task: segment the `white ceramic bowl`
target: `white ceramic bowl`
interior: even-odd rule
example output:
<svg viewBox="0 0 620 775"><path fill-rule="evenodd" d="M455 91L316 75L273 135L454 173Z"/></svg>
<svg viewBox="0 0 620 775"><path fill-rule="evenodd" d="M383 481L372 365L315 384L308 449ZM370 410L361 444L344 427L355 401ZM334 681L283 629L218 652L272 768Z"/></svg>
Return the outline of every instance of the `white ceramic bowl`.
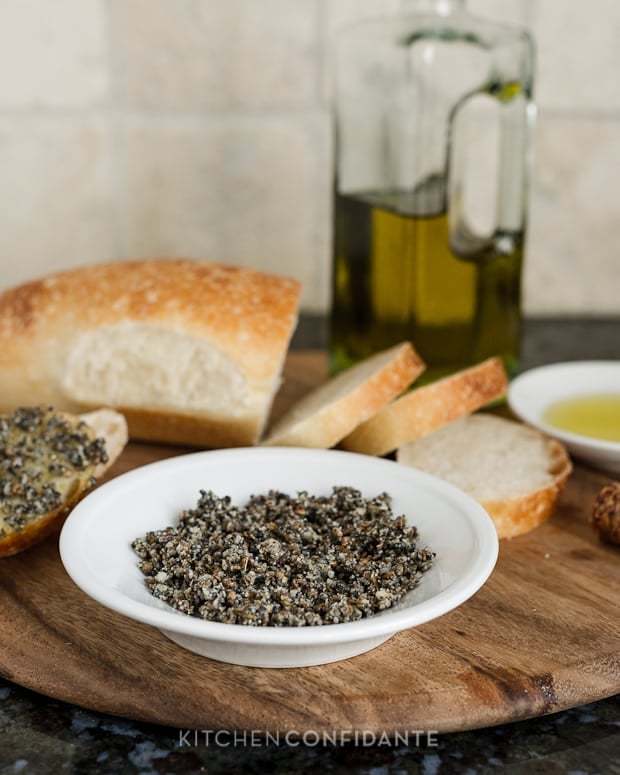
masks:
<svg viewBox="0 0 620 775"><path fill-rule="evenodd" d="M440 480L395 462L346 452L273 447L198 452L150 464L113 479L92 492L72 512L61 531L60 554L68 574L83 591L102 604L132 619L158 627L167 637L188 650L225 662L262 667L297 667L337 661L373 649L399 631L419 625L454 609L477 591L489 576L497 559L498 541L494 525L485 511L468 495ZM355 622L317 626L275 627L223 624L185 615L153 597L147 589L130 541L146 533L175 523L183 509L196 507L200 489L212 490L219 496L230 495L234 503L243 504L251 494L277 489L295 496L301 489L313 494L331 494L333 485L356 486L366 498L386 490L392 497L394 515L403 514L421 531L419 545L431 548L437 554L432 568L423 575L421 583L395 608Z"/></svg>
<svg viewBox="0 0 620 775"><path fill-rule="evenodd" d="M550 405L558 401L588 394L620 393L620 361L581 361L557 363L532 369L523 373L511 382L508 392L508 403L513 412L522 420L563 442L572 455L596 467L615 473L620 472L620 443L596 438L561 430L545 422L544 415Z"/></svg>

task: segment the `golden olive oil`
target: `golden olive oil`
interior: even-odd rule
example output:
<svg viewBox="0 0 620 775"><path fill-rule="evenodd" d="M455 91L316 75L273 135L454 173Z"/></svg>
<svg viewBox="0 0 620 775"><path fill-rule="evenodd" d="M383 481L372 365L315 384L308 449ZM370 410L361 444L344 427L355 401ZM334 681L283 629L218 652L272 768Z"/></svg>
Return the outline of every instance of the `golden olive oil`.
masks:
<svg viewBox="0 0 620 775"><path fill-rule="evenodd" d="M598 439L620 442L620 394L588 394L561 400L550 405L543 414L543 420L549 425L561 430Z"/></svg>
<svg viewBox="0 0 620 775"><path fill-rule="evenodd" d="M518 360L520 332L520 283L522 259L522 233L496 234L492 247L450 236L448 218L437 191L429 189L412 193L370 194L351 196L335 195L334 255L330 341L330 364L332 372L340 371L374 352L403 340L411 341L428 366L421 381L426 381L468 366L494 355L501 356L509 373L515 373Z"/></svg>

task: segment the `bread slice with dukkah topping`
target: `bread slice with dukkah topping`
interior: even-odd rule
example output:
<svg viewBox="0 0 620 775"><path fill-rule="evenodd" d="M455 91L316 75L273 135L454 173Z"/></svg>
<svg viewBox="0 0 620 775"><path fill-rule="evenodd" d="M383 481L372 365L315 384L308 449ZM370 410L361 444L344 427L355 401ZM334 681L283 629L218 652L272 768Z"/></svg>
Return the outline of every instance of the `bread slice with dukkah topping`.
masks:
<svg viewBox="0 0 620 775"><path fill-rule="evenodd" d="M399 447L479 409L505 395L508 383L507 376L500 358L493 357L473 366L423 386L415 388L390 403L368 420L360 425L339 444L346 450L380 456L390 453Z"/></svg>
<svg viewBox="0 0 620 775"><path fill-rule="evenodd" d="M113 410L101 409L80 417L44 407L20 407L10 414L0 416L0 557L13 555L39 542L59 528L72 507L86 494L114 463L127 443L127 426L123 416Z"/></svg>
<svg viewBox="0 0 620 775"><path fill-rule="evenodd" d="M295 446L329 448L335 445L356 427L372 416L411 385L424 370L425 364L409 342L404 342L373 355L347 369L309 393L291 407L272 427L263 441L263 445Z"/></svg>
<svg viewBox="0 0 620 775"><path fill-rule="evenodd" d="M523 534L542 524L551 516L572 469L572 465L567 451L561 443L521 423L484 412L460 419L400 448L397 452L397 462L415 467L447 481L468 493L483 506L493 521L500 538L507 538Z"/></svg>

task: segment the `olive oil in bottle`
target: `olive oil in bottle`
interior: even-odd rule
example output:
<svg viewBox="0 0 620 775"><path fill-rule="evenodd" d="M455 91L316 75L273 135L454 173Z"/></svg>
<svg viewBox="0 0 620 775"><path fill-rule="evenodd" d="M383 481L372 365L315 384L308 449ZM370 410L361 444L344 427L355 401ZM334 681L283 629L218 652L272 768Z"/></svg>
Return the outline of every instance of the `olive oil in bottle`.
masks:
<svg viewBox="0 0 620 775"><path fill-rule="evenodd" d="M337 372L377 351L403 340L410 340L426 363L427 369L420 382L428 381L496 355L502 356L509 375L517 369L520 316L520 282L522 258L522 234L518 232L497 233L486 243L468 241L467 235L451 237L447 215L442 203L443 193L429 181L429 185L413 192L400 192L335 195L335 218L332 315L330 329L330 369Z"/></svg>

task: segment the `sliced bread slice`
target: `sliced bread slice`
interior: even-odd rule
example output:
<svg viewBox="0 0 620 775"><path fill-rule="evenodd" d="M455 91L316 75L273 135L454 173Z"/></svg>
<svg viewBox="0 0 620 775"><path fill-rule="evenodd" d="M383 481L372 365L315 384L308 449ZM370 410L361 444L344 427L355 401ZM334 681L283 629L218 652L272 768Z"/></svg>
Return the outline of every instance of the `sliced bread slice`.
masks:
<svg viewBox="0 0 620 775"><path fill-rule="evenodd" d="M265 446L294 446L328 448L335 445L358 425L366 420L410 386L423 371L425 365L410 343L403 342L368 358L344 371L309 393L291 407L274 425L262 442Z"/></svg>
<svg viewBox="0 0 620 775"><path fill-rule="evenodd" d="M393 401L343 439L340 446L347 450L373 455L382 456L415 439L419 438L504 396L508 382L501 359L493 357L467 369L455 373L434 382L412 390Z"/></svg>
<svg viewBox="0 0 620 775"><path fill-rule="evenodd" d="M526 533L546 521L551 515L572 469L570 458L562 444L523 424L487 413L481 413L462 418L397 450L397 462L421 469L447 481L468 493L483 506L492 518L500 538L507 538Z"/></svg>

